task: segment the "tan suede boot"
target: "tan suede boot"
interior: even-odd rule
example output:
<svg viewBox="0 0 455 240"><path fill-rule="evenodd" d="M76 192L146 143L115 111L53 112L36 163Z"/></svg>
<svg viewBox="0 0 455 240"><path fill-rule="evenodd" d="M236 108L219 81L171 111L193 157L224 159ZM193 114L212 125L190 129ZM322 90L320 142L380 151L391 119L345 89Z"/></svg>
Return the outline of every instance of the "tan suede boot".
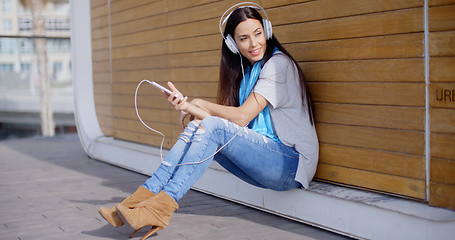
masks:
<svg viewBox="0 0 455 240"><path fill-rule="evenodd" d="M148 226L152 226L152 229L141 238L141 240L146 239L152 235L156 232L165 228L169 223L172 215L179 207L172 197L163 191L162 191L154 197L142 202L138 204L135 208L131 209L127 207L123 204L118 204L116 207L119 213L119 216L135 230L131 236L132 237L143 227Z"/></svg>
<svg viewBox="0 0 455 240"><path fill-rule="evenodd" d="M141 186L133 193L133 194L124 200L120 203L118 204L121 204L128 208L132 208L141 202L154 196L155 196L155 194L147 189ZM103 207L99 208L99 212L102 217L112 225L115 227L119 227L123 225L123 221L119 218L118 213L115 206L111 208L109 208Z"/></svg>

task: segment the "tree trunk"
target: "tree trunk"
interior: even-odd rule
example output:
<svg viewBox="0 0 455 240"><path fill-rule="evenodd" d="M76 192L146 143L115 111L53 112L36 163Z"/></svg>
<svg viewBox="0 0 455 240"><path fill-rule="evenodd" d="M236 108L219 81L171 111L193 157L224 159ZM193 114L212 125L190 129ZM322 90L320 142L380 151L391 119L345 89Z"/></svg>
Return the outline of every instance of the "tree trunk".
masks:
<svg viewBox="0 0 455 240"><path fill-rule="evenodd" d="M42 16L44 5L42 0L28 0L28 5L31 9L33 20L33 34L38 37L34 39L35 50L37 57L40 90L41 102L41 132L43 136L52 137L55 135L55 126L51 102L51 94L50 79L48 73L48 61L47 56L46 39L42 37L45 35L45 30L44 17Z"/></svg>

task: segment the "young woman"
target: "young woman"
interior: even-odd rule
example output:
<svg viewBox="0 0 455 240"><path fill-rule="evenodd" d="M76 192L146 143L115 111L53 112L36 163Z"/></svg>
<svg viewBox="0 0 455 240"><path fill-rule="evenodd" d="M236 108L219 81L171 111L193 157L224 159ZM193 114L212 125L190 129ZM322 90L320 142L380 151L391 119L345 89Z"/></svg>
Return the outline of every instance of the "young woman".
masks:
<svg viewBox="0 0 455 240"><path fill-rule="evenodd" d="M167 83L173 93L166 96L168 101L176 110L181 111L181 123L188 115L193 120L188 124L176 143L166 156L165 160L149 179L131 196L112 208L100 208L100 213L108 222L117 227L126 222L136 230L132 235L145 226L153 226L151 230L143 237L144 239L167 226L173 213L178 207L177 203L206 170L213 159L233 174L248 183L258 187L281 191L297 188L307 188L315 172L318 159L318 141L314 125L314 108L311 96L302 71L296 62L272 34L270 22L265 21L255 7L239 7L228 16L223 37L222 54L217 104L200 99L195 99L190 102L177 96L183 96L171 82Z"/></svg>

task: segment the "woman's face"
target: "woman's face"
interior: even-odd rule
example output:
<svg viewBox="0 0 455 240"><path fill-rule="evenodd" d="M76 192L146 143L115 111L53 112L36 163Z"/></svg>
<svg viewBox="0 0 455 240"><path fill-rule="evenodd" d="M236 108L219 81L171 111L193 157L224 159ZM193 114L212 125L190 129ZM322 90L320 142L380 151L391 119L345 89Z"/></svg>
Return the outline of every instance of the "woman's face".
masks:
<svg viewBox="0 0 455 240"><path fill-rule="evenodd" d="M266 40L264 32L262 25L258 20L254 19L247 19L239 24L235 29L234 34L234 38L237 45L240 51L240 53L248 59L252 65L256 62L261 60L265 54L266 48Z"/></svg>

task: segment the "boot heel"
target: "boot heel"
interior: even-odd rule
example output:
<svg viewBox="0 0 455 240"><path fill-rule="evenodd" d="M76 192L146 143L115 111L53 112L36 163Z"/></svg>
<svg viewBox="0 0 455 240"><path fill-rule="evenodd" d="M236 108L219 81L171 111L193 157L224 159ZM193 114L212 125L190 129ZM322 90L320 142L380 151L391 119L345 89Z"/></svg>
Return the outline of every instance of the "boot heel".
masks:
<svg viewBox="0 0 455 240"><path fill-rule="evenodd" d="M142 240L144 240L148 238L158 231L164 229L161 227L157 227L155 226L151 228L152 229L148 231L141 239ZM133 238L137 232L141 230L143 228L138 228L140 229L136 229L130 236L130 238Z"/></svg>
<svg viewBox="0 0 455 240"><path fill-rule="evenodd" d="M164 229L161 227L157 227L155 226L141 238L141 240L144 240L148 238L158 231Z"/></svg>
<svg viewBox="0 0 455 240"><path fill-rule="evenodd" d="M130 235L130 238L133 238L134 236L141 228L137 229Z"/></svg>

